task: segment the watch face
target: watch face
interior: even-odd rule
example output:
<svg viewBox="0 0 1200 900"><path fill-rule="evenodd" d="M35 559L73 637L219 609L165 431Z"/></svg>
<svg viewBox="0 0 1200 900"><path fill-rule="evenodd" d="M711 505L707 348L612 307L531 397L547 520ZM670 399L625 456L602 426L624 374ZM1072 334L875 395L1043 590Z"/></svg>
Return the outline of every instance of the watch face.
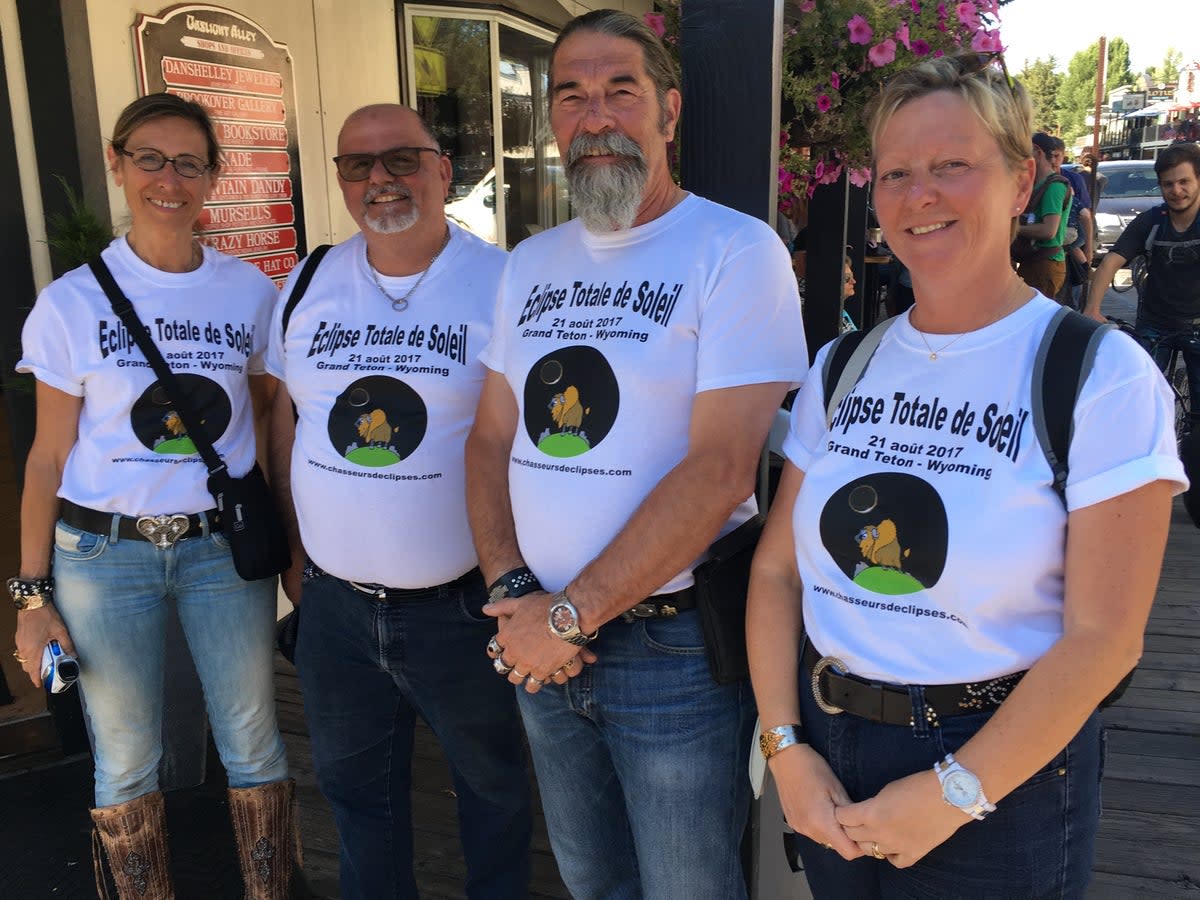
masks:
<svg viewBox="0 0 1200 900"><path fill-rule="evenodd" d="M577 622L575 612L569 604L559 602L552 607L549 614L549 620L551 628L560 635L565 635L577 628Z"/></svg>
<svg viewBox="0 0 1200 900"><path fill-rule="evenodd" d="M958 770L948 774L943 783L944 795L951 804L961 809L968 809L976 803L980 792L980 783L976 776L966 771Z"/></svg>

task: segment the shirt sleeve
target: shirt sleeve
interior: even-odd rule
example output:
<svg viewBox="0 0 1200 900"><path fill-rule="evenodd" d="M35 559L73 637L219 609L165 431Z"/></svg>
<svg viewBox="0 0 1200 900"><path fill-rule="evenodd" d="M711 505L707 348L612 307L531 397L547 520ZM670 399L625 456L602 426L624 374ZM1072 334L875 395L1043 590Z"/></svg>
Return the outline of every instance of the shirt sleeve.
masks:
<svg viewBox="0 0 1200 900"><path fill-rule="evenodd" d="M269 321L265 353L263 362L265 372L281 380L285 380L285 359L284 336L282 330L282 320L285 309L295 285L307 261L307 257L292 269L282 289L278 291L273 304Z"/></svg>
<svg viewBox="0 0 1200 900"><path fill-rule="evenodd" d="M15 368L17 372L32 374L38 381L76 397L84 396L84 381L75 371L68 331L58 305L54 300L55 292L60 286L55 283L43 290L25 322L22 333L23 353Z"/></svg>
<svg viewBox="0 0 1200 900"><path fill-rule="evenodd" d="M509 325L504 319L505 299L508 293L508 278L509 268L515 255L515 251L509 257L499 282L492 320L492 325L488 342L480 353L478 358L487 368L500 374L506 372L504 363L507 346L506 342Z"/></svg>
<svg viewBox="0 0 1200 900"><path fill-rule="evenodd" d="M1087 179L1075 172L1076 176L1073 182L1076 194L1079 199L1081 207L1089 210L1093 208L1092 200L1087 185Z"/></svg>
<svg viewBox="0 0 1200 900"><path fill-rule="evenodd" d="M1111 248L1113 252L1125 259L1131 259L1143 252L1145 248L1145 243L1151 229L1154 216L1157 215L1157 209L1153 209L1138 215L1130 225L1125 229Z"/></svg>
<svg viewBox="0 0 1200 900"><path fill-rule="evenodd" d="M801 471L807 471L828 431L824 406L824 388L822 372L826 358L833 344L829 344L820 350L793 405L788 433L783 446L783 455Z"/></svg>
<svg viewBox="0 0 1200 900"><path fill-rule="evenodd" d="M798 288L786 247L770 229L756 220L750 228L742 229L734 236L728 253L717 270L701 309L697 362L697 392L766 382L785 382L794 387L802 380L808 364Z"/></svg>
<svg viewBox="0 0 1200 900"><path fill-rule="evenodd" d="M256 340L253 352L247 361L247 375L260 375L269 373L265 366L265 358L269 343L270 326L274 305L279 293L272 281L256 270L254 285L258 292L257 313L255 317L255 336L262 336Z"/></svg>
<svg viewBox="0 0 1200 900"><path fill-rule="evenodd" d="M1092 372L1082 390L1075 409L1066 494L1068 511L1090 506L1161 479L1171 481L1176 494L1187 489L1188 483L1175 444L1173 395L1153 361L1128 335L1114 331L1103 337Z"/></svg>
<svg viewBox="0 0 1200 900"><path fill-rule="evenodd" d="M1046 188L1040 201L1037 211L1037 218L1039 222L1049 215L1063 215L1067 197L1067 185L1056 181Z"/></svg>

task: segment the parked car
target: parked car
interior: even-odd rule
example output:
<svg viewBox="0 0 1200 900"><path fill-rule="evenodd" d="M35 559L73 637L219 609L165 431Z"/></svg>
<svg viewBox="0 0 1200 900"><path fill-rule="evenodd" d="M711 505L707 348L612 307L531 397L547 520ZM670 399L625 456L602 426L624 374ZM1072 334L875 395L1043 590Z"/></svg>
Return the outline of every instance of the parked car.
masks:
<svg viewBox="0 0 1200 900"><path fill-rule="evenodd" d="M1110 249L1120 235L1138 214L1154 207L1162 202L1153 160L1121 160L1099 162L1099 172L1108 178L1095 211L1096 239L1096 259L1102 258Z"/></svg>

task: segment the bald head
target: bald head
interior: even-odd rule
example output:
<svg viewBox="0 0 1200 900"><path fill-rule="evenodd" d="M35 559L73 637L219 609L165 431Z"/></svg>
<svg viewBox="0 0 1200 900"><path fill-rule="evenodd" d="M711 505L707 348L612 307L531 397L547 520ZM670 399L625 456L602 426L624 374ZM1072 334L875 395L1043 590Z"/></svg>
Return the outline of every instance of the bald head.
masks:
<svg viewBox="0 0 1200 900"><path fill-rule="evenodd" d="M354 152L344 148L343 141L348 130L353 131L359 125L370 127L371 125L416 127L431 145L440 149L440 144L429 125L411 108L396 103L377 103L358 108L347 117L339 131L337 143L339 153Z"/></svg>

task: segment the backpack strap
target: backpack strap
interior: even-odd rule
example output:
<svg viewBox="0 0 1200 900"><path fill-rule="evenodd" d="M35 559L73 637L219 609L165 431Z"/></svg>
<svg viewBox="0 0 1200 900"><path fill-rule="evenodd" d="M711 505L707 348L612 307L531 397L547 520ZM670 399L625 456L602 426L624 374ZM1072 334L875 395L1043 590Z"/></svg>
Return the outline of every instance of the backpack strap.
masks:
<svg viewBox="0 0 1200 900"><path fill-rule="evenodd" d="M867 332L860 331L848 332L837 339L826 356L822 371L822 381L824 392L827 428L831 428L837 408L845 397L861 379L884 335L898 317L891 317L880 322Z"/></svg>
<svg viewBox="0 0 1200 900"><path fill-rule="evenodd" d="M1075 407L1083 385L1092 369L1099 343L1104 333L1115 327L1110 323L1100 323L1062 306L1053 316L1043 335L1035 357L1031 388L1032 415L1035 431L1052 473L1052 486L1065 505L1065 488L1068 476L1070 443L1073 435L1073 419Z"/></svg>
<svg viewBox="0 0 1200 900"><path fill-rule="evenodd" d="M331 249L332 245L328 244L322 244L313 250L305 260L301 272L293 286L283 312L281 328L282 336L286 339L286 333L291 316L295 308L306 292L318 266L326 253Z"/></svg>
<svg viewBox="0 0 1200 900"><path fill-rule="evenodd" d="M1167 217L1167 208L1165 203L1155 208L1157 214L1156 219L1147 237L1143 250L1148 259L1150 258L1154 242L1161 228Z"/></svg>

